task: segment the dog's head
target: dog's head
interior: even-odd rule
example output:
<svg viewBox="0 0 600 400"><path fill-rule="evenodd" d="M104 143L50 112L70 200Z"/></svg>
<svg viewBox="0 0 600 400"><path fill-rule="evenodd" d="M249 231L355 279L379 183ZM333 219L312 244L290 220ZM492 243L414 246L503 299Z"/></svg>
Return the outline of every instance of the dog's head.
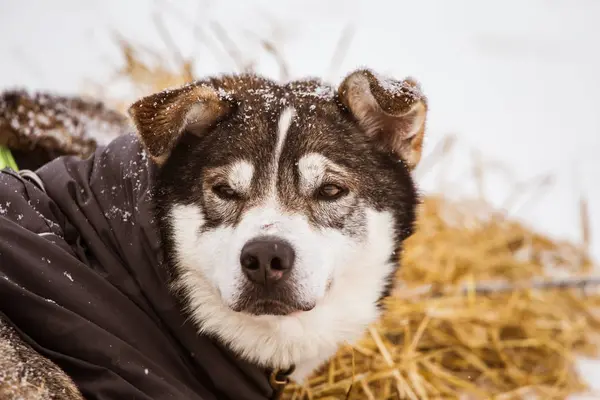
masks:
<svg viewBox="0 0 600 400"><path fill-rule="evenodd" d="M129 111L148 154L160 168L155 192L158 218L175 288L182 294L191 315L201 329L217 335L239 353L261 364L284 366L307 359L328 357L340 342L356 338L377 315L377 302L389 292L392 276L397 267L402 241L413 232L417 195L410 172L420 159L427 103L413 80L395 81L361 69L349 75L336 90L316 80L302 80L281 85L254 75L226 76L151 95L133 104Z"/></svg>

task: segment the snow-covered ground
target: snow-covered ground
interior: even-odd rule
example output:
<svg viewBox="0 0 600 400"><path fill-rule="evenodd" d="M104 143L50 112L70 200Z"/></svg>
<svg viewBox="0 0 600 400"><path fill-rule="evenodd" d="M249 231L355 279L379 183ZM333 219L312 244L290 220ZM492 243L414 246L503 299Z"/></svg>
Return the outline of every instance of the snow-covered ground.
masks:
<svg viewBox="0 0 600 400"><path fill-rule="evenodd" d="M260 47L259 38L268 38L280 48L293 76L321 75L335 82L352 69L362 65L398 77L413 75L421 81L430 101L428 150L432 149L446 134L455 134L459 140L458 149L442 170L446 191L465 192L464 181L472 182L473 159L507 166L485 178L487 195L497 206L504 206L518 183L550 175L553 183L537 191L517 189L518 196L510 211L547 233L580 241L579 200L584 195L590 206L593 254L600 260L600 183L593 184L600 171L600 53L600 0L508 0L500 1L466 0L367 0L279 0L155 0L52 0L0 0L0 88L19 86L77 93L88 80L103 83L122 61L114 40L115 33L159 50L167 48L155 22L156 15L167 27L180 53L197 57L197 73L206 74L233 70L234 64L224 51L215 52L215 21L227 30L245 62L253 61L260 72L277 78L279 71L276 61ZM334 70L330 65L339 38L349 25L354 33L348 53ZM600 388L600 363L582 364L593 386ZM439 189L440 174L429 173L420 182L426 190Z"/></svg>

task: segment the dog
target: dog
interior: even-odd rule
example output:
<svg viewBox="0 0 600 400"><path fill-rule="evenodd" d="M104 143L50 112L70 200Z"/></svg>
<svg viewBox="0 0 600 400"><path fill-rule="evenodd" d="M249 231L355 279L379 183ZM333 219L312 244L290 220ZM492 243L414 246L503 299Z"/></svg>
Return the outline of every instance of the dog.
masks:
<svg viewBox="0 0 600 400"><path fill-rule="evenodd" d="M199 334L213 337L244 360L263 368L294 370L291 378L300 383L334 354L341 344L355 342L382 312L382 300L390 294L400 262L403 241L413 233L419 194L411 174L421 158L429 102L415 79L394 80L364 68L348 74L337 89L315 78L279 83L254 74L228 75L206 79L144 97L127 109L139 139L158 171L152 192L156 221L169 275L169 286Z"/></svg>

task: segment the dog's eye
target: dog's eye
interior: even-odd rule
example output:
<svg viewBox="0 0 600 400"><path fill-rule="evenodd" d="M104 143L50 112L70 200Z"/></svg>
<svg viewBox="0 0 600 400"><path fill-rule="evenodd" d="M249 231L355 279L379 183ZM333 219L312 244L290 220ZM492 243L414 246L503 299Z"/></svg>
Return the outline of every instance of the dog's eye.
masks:
<svg viewBox="0 0 600 400"><path fill-rule="evenodd" d="M335 200L347 194L348 190L336 185L332 184L325 184L318 189L317 194L317 199L322 200L328 201Z"/></svg>
<svg viewBox="0 0 600 400"><path fill-rule="evenodd" d="M223 184L219 185L217 185L213 187L213 191L216 195L222 199L227 200L234 200L239 198L239 196L237 192L232 188L229 185Z"/></svg>

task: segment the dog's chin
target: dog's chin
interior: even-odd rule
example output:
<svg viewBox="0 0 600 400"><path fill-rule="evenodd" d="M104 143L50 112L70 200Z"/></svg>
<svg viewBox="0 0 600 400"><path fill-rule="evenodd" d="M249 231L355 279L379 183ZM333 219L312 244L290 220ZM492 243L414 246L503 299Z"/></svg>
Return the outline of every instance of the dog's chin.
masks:
<svg viewBox="0 0 600 400"><path fill-rule="evenodd" d="M260 300L249 302L239 302L231 308L232 310L257 316L269 315L274 316L287 316L304 312L309 311L314 308L314 305L308 306L303 306L296 304L291 304L276 300L266 299L264 300Z"/></svg>

